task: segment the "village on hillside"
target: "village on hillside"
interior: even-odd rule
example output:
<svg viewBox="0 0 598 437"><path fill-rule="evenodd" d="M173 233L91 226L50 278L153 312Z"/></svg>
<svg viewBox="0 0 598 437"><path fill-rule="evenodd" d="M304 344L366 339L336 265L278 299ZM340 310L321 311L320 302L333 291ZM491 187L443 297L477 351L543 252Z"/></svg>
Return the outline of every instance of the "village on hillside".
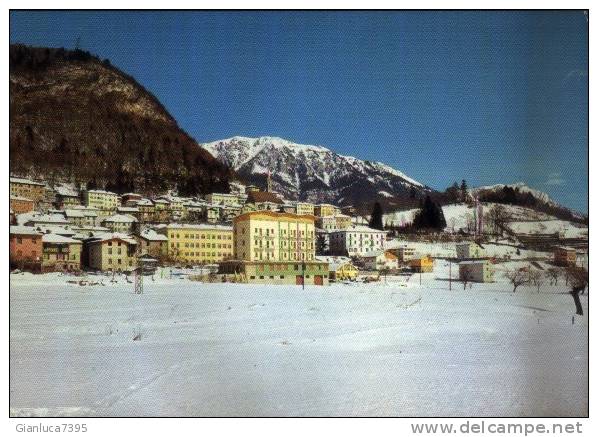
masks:
<svg viewBox="0 0 598 437"><path fill-rule="evenodd" d="M466 282L494 282L496 266L504 265L514 277L520 271L525 272L529 283L573 275L571 268L587 269L588 227L509 205L484 205L475 201L445 206L447 227L426 232L399 233L396 221L404 226L418 210L387 214L378 218L384 224L372 227L375 210L371 217L356 215L355 208L287 200L274 191L268 174L266 187L232 185L236 190L229 193L211 193L202 198L185 198L170 194L149 199L135 193L118 194L98 189L81 189L70 184L61 184L51 187L44 182L15 177L10 178L10 257L11 269L36 273L63 272L78 276L88 273L102 273L106 275L153 275L158 268L168 267L185 271L188 277L196 281L300 285L327 285L332 282L358 281L373 282L392 275L408 278L415 273L431 273L439 260L449 260L455 271L448 279Z"/></svg>

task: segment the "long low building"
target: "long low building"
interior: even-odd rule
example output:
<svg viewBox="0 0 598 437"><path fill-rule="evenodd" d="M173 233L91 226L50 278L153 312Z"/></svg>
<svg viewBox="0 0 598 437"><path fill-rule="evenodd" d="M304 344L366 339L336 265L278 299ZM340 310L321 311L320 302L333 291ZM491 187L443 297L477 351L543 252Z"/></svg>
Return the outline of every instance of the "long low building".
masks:
<svg viewBox="0 0 598 437"><path fill-rule="evenodd" d="M219 273L239 275L245 282L258 284L311 285L329 285L329 263L317 261L293 262L273 262L233 260L221 263Z"/></svg>
<svg viewBox="0 0 598 437"><path fill-rule="evenodd" d="M192 264L207 264L218 263L232 258L234 249L233 246L233 228L230 226L207 224L170 224L160 229L165 234L168 239L168 256L175 261L186 262Z"/></svg>

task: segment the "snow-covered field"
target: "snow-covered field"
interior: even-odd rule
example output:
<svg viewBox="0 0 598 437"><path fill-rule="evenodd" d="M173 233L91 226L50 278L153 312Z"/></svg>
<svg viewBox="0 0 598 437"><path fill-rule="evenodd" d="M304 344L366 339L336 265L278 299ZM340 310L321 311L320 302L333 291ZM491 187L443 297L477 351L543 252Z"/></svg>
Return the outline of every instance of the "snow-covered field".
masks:
<svg viewBox="0 0 598 437"><path fill-rule="evenodd" d="M124 281L89 287L67 284L65 275L11 275L10 305L10 406L12 415L175 416L468 416L474 415L539 416L582 416L588 412L588 318L577 316L572 324L573 302L563 286L545 286L541 292L522 287L515 294L498 273L497 284L476 284L466 290L457 282L449 292L447 266L438 260L435 273L416 275L404 282L395 277L379 284L333 285L329 287L253 286L237 284L204 284L181 278L146 280L144 295L133 295L133 285ZM581 300L587 309L587 296Z"/></svg>

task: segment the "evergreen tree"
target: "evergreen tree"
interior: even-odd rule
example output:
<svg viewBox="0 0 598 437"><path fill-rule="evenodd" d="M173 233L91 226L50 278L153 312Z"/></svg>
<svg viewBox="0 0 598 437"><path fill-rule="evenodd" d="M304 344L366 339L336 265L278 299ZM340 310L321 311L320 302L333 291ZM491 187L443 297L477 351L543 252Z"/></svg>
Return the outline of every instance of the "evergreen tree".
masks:
<svg viewBox="0 0 598 437"><path fill-rule="evenodd" d="M321 233L316 233L316 254L319 255L328 255L329 253L329 245L327 239L325 235Z"/></svg>
<svg viewBox="0 0 598 437"><path fill-rule="evenodd" d="M380 230L384 230L383 219L383 211L381 206L379 202L376 202L374 205L373 210L371 215L371 219L369 224L371 228L377 229Z"/></svg>
<svg viewBox="0 0 598 437"><path fill-rule="evenodd" d="M426 196L422 208L416 214L414 218L413 225L416 229L428 229L441 230L446 227L446 221L441 207L431 200L430 196Z"/></svg>
<svg viewBox="0 0 598 437"><path fill-rule="evenodd" d="M463 179L461 183L460 189L461 191L461 198L462 202L465 202L467 200L468 188L467 184L465 179Z"/></svg>
<svg viewBox="0 0 598 437"><path fill-rule="evenodd" d="M460 185L456 182L455 181L452 185L445 190L446 197L448 202L451 203L456 203L460 200L461 196Z"/></svg>

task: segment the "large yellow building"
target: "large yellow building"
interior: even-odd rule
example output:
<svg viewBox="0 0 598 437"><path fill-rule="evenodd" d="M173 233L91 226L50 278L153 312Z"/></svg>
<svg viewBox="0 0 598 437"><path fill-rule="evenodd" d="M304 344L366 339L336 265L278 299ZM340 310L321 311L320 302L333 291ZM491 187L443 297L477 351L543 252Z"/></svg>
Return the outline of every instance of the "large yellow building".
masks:
<svg viewBox="0 0 598 437"><path fill-rule="evenodd" d="M177 261L182 261L194 264L205 264L216 263L233 258L233 228L229 226L206 224L170 224L163 229L168 239L168 253L171 258Z"/></svg>
<svg viewBox="0 0 598 437"><path fill-rule="evenodd" d="M116 210L119 205L119 196L115 193L102 190L88 190L84 192L84 200L85 206L97 208L100 212L101 215L107 215Z"/></svg>
<svg viewBox="0 0 598 437"><path fill-rule="evenodd" d="M310 215L300 215L263 210L244 213L233 220L235 248L235 260L220 265L220 273L240 275L246 282L267 284L328 285L328 263L315 260L315 239L314 216Z"/></svg>
<svg viewBox="0 0 598 437"><path fill-rule="evenodd" d="M239 260L254 261L310 261L315 259L315 237L314 216L300 215L267 211L256 211L243 214L234 219L235 239L235 259Z"/></svg>

